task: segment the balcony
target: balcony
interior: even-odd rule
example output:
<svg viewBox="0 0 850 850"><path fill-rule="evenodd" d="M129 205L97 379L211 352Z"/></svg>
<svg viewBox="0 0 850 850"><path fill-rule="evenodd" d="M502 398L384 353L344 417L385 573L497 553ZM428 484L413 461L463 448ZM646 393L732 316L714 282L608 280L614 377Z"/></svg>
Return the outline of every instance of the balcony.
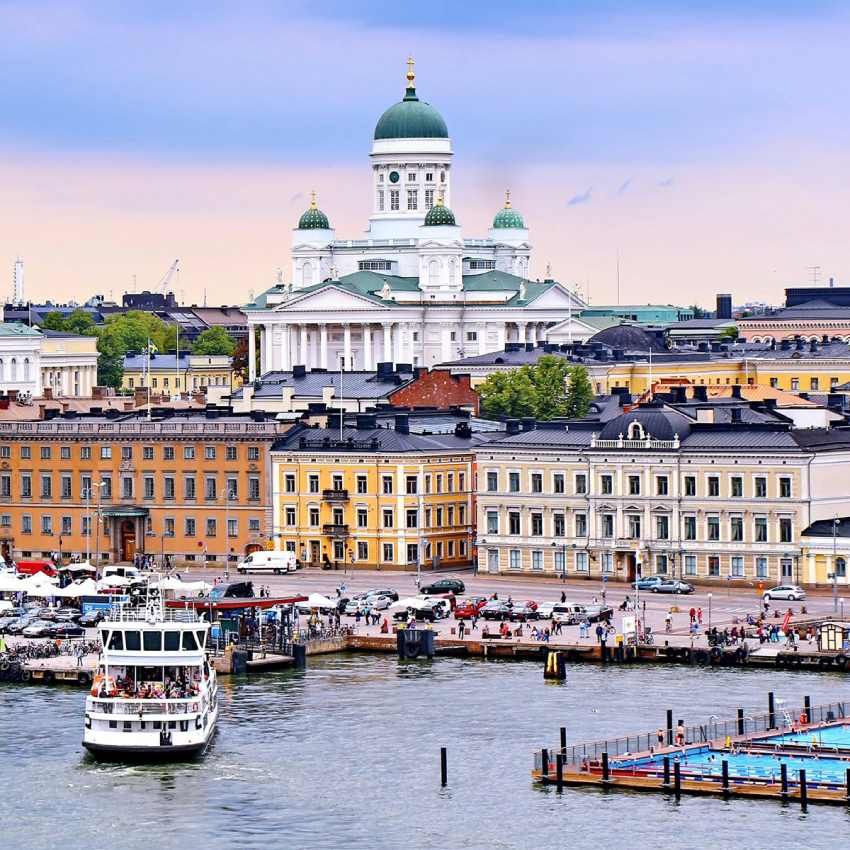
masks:
<svg viewBox="0 0 850 850"><path fill-rule="evenodd" d="M322 497L324 501L334 503L347 502L349 499L349 494L347 489L324 489L322 492Z"/></svg>
<svg viewBox="0 0 850 850"><path fill-rule="evenodd" d="M328 524L323 524L322 529L322 534L337 537L347 537L349 534L349 528L348 524L341 524L332 523Z"/></svg>

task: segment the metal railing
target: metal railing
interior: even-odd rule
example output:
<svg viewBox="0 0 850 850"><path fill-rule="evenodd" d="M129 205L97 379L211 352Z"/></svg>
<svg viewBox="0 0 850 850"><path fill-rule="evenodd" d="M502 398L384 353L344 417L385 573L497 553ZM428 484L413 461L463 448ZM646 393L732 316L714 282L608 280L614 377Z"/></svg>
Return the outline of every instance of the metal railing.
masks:
<svg viewBox="0 0 850 850"><path fill-rule="evenodd" d="M110 715L177 715L201 713L206 705L206 699L198 696L193 698L181 699L149 698L144 700L119 698L99 699L92 700L90 704L90 711Z"/></svg>
<svg viewBox="0 0 850 850"><path fill-rule="evenodd" d="M801 714L806 711L809 724L818 724L847 719L850 703L841 701L811 707L808 711L803 705L795 708L778 705L774 713L752 714L745 713L743 718L720 719L713 717L700 724L684 726L686 744L724 742L728 738L734 740L742 736L753 736L759 733L778 733L797 725ZM558 746L549 749L552 759L559 753L564 754L564 764L579 764L584 761L598 761L605 752L610 758L645 753L654 748L667 746L667 729L662 727L665 737L665 744L658 744L658 729L626 736L575 744L563 750ZM535 753L535 768L540 770L541 758L540 753ZM675 738L676 730L675 726L672 732Z"/></svg>

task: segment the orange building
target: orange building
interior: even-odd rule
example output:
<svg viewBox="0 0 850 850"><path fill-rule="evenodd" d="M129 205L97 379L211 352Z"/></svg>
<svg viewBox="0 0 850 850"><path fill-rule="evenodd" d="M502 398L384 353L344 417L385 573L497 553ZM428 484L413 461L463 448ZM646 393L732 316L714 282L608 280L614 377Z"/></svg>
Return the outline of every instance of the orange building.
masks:
<svg viewBox="0 0 850 850"><path fill-rule="evenodd" d="M176 563L235 560L255 548L267 546L271 499L269 448L290 426L260 414L234 414L227 409L185 410L154 408L150 420L144 412L53 416L43 421L0 422L0 543L4 555L15 558L47 556L58 550L65 559L75 555L114 562L131 560L136 552L152 554L160 561L168 553Z"/></svg>

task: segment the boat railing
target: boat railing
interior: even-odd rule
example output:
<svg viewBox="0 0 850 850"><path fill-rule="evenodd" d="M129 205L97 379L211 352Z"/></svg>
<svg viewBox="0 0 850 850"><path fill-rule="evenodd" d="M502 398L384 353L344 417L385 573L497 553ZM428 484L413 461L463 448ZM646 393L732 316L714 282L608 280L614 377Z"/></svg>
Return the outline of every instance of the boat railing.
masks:
<svg viewBox="0 0 850 850"><path fill-rule="evenodd" d="M179 699L152 698L148 699L116 698L105 698L93 699L90 704L90 711L123 716L132 715L137 716L155 714L179 715L197 713L203 710L206 704L206 698L199 695L191 698Z"/></svg>
<svg viewBox="0 0 850 850"><path fill-rule="evenodd" d="M721 719L713 716L703 723L684 725L684 737L687 745L700 744L711 745L724 744L728 739L734 742L743 737L751 737L759 734L776 735L796 729L847 720L850 703L842 701L808 707L804 706L793 709L784 705L778 705L773 713L753 714L746 712L740 717ZM603 753L607 753L609 758L621 756L633 756L667 748L675 742L678 724L674 724L672 730L662 728L630 735L602 740L577 743L562 750L558 745L549 749L551 761L559 753L563 755L565 764L574 764L601 759ZM798 719L805 713L807 724L801 724ZM535 756L535 764L541 759L539 751ZM665 739L659 743L660 732Z"/></svg>
<svg viewBox="0 0 850 850"><path fill-rule="evenodd" d="M147 623L154 625L160 622L191 623L207 623L206 619L201 619L193 608L170 608L158 609L155 615L147 608L142 607L134 608L114 605L104 622L132 622Z"/></svg>

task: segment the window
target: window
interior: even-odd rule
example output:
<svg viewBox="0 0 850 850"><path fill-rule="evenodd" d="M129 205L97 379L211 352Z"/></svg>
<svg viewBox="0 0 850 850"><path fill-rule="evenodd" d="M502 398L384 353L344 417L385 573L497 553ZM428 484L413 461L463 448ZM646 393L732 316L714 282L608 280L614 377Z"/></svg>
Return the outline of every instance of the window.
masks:
<svg viewBox="0 0 850 850"><path fill-rule="evenodd" d="M208 445L204 447L204 456L206 460L216 460L216 447Z"/></svg>
<svg viewBox="0 0 850 850"><path fill-rule="evenodd" d="M720 560L719 556L709 556L708 561L708 572L709 576L718 577L720 574Z"/></svg>
<svg viewBox="0 0 850 850"><path fill-rule="evenodd" d="M52 497L52 479L50 475L41 475L41 498L48 499Z"/></svg>
<svg viewBox="0 0 850 850"><path fill-rule="evenodd" d="M656 538L662 540L669 539L669 517L665 515L656 516Z"/></svg>
<svg viewBox="0 0 850 850"><path fill-rule="evenodd" d="M191 446L184 446L183 456L185 460L194 460L196 455L195 451L195 447L190 445Z"/></svg>
<svg viewBox="0 0 850 850"><path fill-rule="evenodd" d="M32 517L29 515L22 515L21 520L21 530L22 534L32 534Z"/></svg>
<svg viewBox="0 0 850 850"><path fill-rule="evenodd" d="M66 499L72 499L72 482L71 475L67 474L63 474L60 479L61 491L61 498Z"/></svg>
<svg viewBox="0 0 850 850"><path fill-rule="evenodd" d="M836 577L846 577L847 573L846 561L844 557L839 557L835 559L835 570L834 570Z"/></svg>
<svg viewBox="0 0 850 850"><path fill-rule="evenodd" d="M486 525L487 533L493 535L499 535L499 516L498 511L488 511L486 515Z"/></svg>
<svg viewBox="0 0 850 850"><path fill-rule="evenodd" d="M92 456L91 446L82 446L80 449L80 458L83 460L90 460Z"/></svg>
<svg viewBox="0 0 850 850"><path fill-rule="evenodd" d="M235 446L229 445L225 447L225 460L230 461L237 461L237 447Z"/></svg>
<svg viewBox="0 0 850 850"><path fill-rule="evenodd" d="M187 500L195 500L196 496L196 481L194 476L184 476L184 498Z"/></svg>
<svg viewBox="0 0 850 850"><path fill-rule="evenodd" d="M42 534L48 535L52 535L52 517L48 515L42 515L41 520L41 528Z"/></svg>
<svg viewBox="0 0 850 850"><path fill-rule="evenodd" d="M228 477L225 482L226 488L226 501L232 501L238 499L238 479L235 477Z"/></svg>
<svg viewBox="0 0 850 850"><path fill-rule="evenodd" d="M536 512L531 512L531 536L543 536L543 517L542 513Z"/></svg>
<svg viewBox="0 0 850 850"><path fill-rule="evenodd" d="M425 209L429 210L433 207L434 203L434 189L426 189L424 193L424 199Z"/></svg>
<svg viewBox="0 0 850 850"><path fill-rule="evenodd" d="M756 477L754 483L755 497L759 499L767 498L767 479L764 477Z"/></svg>
<svg viewBox="0 0 850 850"><path fill-rule="evenodd" d="M795 392L799 390L799 378L795 377L791 379L790 384L791 392Z"/></svg>
<svg viewBox="0 0 850 850"><path fill-rule="evenodd" d="M143 446L143 460L154 460L154 446Z"/></svg>
<svg viewBox="0 0 850 850"><path fill-rule="evenodd" d="M533 550L531 554L531 564L532 570L536 570L539 571L543 569L543 552L540 550Z"/></svg>
<svg viewBox="0 0 850 850"><path fill-rule="evenodd" d="M655 570L658 575L666 575L668 571L668 555L661 553L655 556Z"/></svg>
<svg viewBox="0 0 850 850"><path fill-rule="evenodd" d="M175 458L175 448L172 446L163 446L163 459L167 461L173 461Z"/></svg>
<svg viewBox="0 0 850 850"><path fill-rule="evenodd" d="M767 518L763 516L759 516L755 518L755 542L767 542L768 537L767 528Z"/></svg>
<svg viewBox="0 0 850 850"><path fill-rule="evenodd" d="M566 533L566 523L564 514L560 513L553 514L553 536L560 537L564 537Z"/></svg>
<svg viewBox="0 0 850 850"><path fill-rule="evenodd" d="M718 476L709 476L707 480L708 497L719 497L720 493L719 478Z"/></svg>
<svg viewBox="0 0 850 850"><path fill-rule="evenodd" d="M669 480L667 476L658 476L656 479L656 495L660 496L664 496L668 495L669 489Z"/></svg>
<svg viewBox="0 0 850 850"><path fill-rule="evenodd" d="M520 492L520 473L516 471L512 471L508 473L509 485L509 492Z"/></svg>
<svg viewBox="0 0 850 850"><path fill-rule="evenodd" d="M817 391L819 388L819 379L816 377L812 377L810 380L810 390Z"/></svg>
<svg viewBox="0 0 850 850"><path fill-rule="evenodd" d="M743 541L743 516L732 516L730 519L730 540L734 542L739 542Z"/></svg>
<svg viewBox="0 0 850 850"><path fill-rule="evenodd" d="M11 457L11 446L7 444L5 445L0 445L0 458L6 459Z"/></svg>
<svg viewBox="0 0 850 850"><path fill-rule="evenodd" d="M121 461L127 461L132 460L133 456L133 446L121 446Z"/></svg>
<svg viewBox="0 0 850 850"><path fill-rule="evenodd" d="M47 460L51 458L51 447L47 446L42 446L40 449L40 456L42 460Z"/></svg>
<svg viewBox="0 0 850 850"><path fill-rule="evenodd" d="M153 476L145 476L143 480L143 499L150 500L154 499L154 480Z"/></svg>
<svg viewBox="0 0 850 850"><path fill-rule="evenodd" d="M389 543L383 543L382 547L383 561L388 562L392 562L394 558L394 549L393 544Z"/></svg>
<svg viewBox="0 0 850 850"><path fill-rule="evenodd" d="M287 506L284 513L285 519L285 525L288 527L294 527L296 524L296 511L295 507ZM316 523L312 522L312 514L310 517L311 521L310 524L314 525L318 524L318 517L316 517Z"/></svg>
<svg viewBox="0 0 850 850"><path fill-rule="evenodd" d="M391 529L394 525L393 520L393 509L383 509L382 514L383 527Z"/></svg>
<svg viewBox="0 0 850 850"><path fill-rule="evenodd" d="M601 530L601 534L603 538L614 538L614 515L609 513L602 515Z"/></svg>
<svg viewBox="0 0 850 850"><path fill-rule="evenodd" d="M412 509L406 509L406 528L411 529L416 529L418 526L418 510L414 508Z"/></svg>
<svg viewBox="0 0 850 850"><path fill-rule="evenodd" d="M287 473L284 477L284 491L287 493L292 493L296 492L296 479L294 473Z"/></svg>
<svg viewBox="0 0 850 850"><path fill-rule="evenodd" d="M166 537L175 537L175 519L172 517L166 517L164 525L164 533Z"/></svg>
<svg viewBox="0 0 850 850"><path fill-rule="evenodd" d="M583 513L575 513L575 529L576 537L587 537L587 515Z"/></svg>
<svg viewBox="0 0 850 850"><path fill-rule="evenodd" d="M194 537L196 534L196 520L191 517L187 517L184 521L184 535L188 537Z"/></svg>
<svg viewBox="0 0 850 850"><path fill-rule="evenodd" d="M689 475L684 477L684 496L696 496L696 477Z"/></svg>
<svg viewBox="0 0 850 850"><path fill-rule="evenodd" d="M730 481L730 488L731 496L735 498L741 498L743 495L743 479L739 476L733 476Z"/></svg>
<svg viewBox="0 0 850 850"><path fill-rule="evenodd" d="M563 494L565 491L565 481L563 473L554 473L553 478L553 492L556 494Z"/></svg>
<svg viewBox="0 0 850 850"><path fill-rule="evenodd" d="M259 501L260 497L260 481L258 476L249 476L248 483L248 499L252 501Z"/></svg>
<svg viewBox="0 0 850 850"><path fill-rule="evenodd" d="M3 474L0 478L0 498L11 498L11 475L7 474Z"/></svg>
<svg viewBox="0 0 850 850"><path fill-rule="evenodd" d="M508 533L511 535L519 535L521 531L520 511L508 511Z"/></svg>
<svg viewBox="0 0 850 850"><path fill-rule="evenodd" d="M60 446L60 459L67 460L71 458L71 446Z"/></svg>
<svg viewBox="0 0 850 850"><path fill-rule="evenodd" d="M358 541L357 546L357 557L358 561L367 561L369 557L368 542L364 541Z"/></svg>
<svg viewBox="0 0 850 850"><path fill-rule="evenodd" d="M556 573L563 576L566 571L566 564L565 553L563 549L559 549L554 552L554 566Z"/></svg>
<svg viewBox="0 0 850 850"><path fill-rule="evenodd" d="M415 190L410 190L410 188L407 192L407 207L408 211L417 210L418 206L418 192Z"/></svg>
<svg viewBox="0 0 850 850"><path fill-rule="evenodd" d="M134 480L132 476L122 476L122 499L132 499L134 492Z"/></svg>
<svg viewBox="0 0 850 850"><path fill-rule="evenodd" d="M112 478L108 475L102 475L100 485L102 499L107 500L111 500L112 496Z"/></svg>
<svg viewBox="0 0 850 850"><path fill-rule="evenodd" d="M417 485L418 483L416 475L408 475L405 480L406 492L409 495L415 495L417 492Z"/></svg>
<svg viewBox="0 0 850 850"><path fill-rule="evenodd" d="M32 497L32 478L30 474L26 473L21 475L21 498L25 498L28 499Z"/></svg>
<svg viewBox="0 0 850 850"><path fill-rule="evenodd" d="M684 555L684 571L687 576L695 576L697 573L697 559L695 555Z"/></svg>
<svg viewBox="0 0 850 850"><path fill-rule="evenodd" d="M248 523L248 528L249 532L254 533L260 533L260 522L259 518L249 518ZM287 550L290 551L289 549L290 542L287 542ZM294 542L292 542L293 548L294 546ZM293 549L291 551L294 551L294 547Z"/></svg>
<svg viewBox="0 0 850 850"><path fill-rule="evenodd" d="M399 211L399 190L390 190L390 211ZM392 560L391 556L390 558L384 560Z"/></svg>
<svg viewBox="0 0 850 850"><path fill-rule="evenodd" d="M465 472L458 472L458 492L463 493L466 491L465 486Z"/></svg>
<svg viewBox="0 0 850 850"><path fill-rule="evenodd" d="M517 570L521 569L522 565L521 558L521 550L513 549L509 551L509 568L512 569Z"/></svg>
<svg viewBox="0 0 850 850"><path fill-rule="evenodd" d="M468 331L466 334L466 340L469 342L473 342L477 341L477 331Z"/></svg>
<svg viewBox="0 0 850 850"><path fill-rule="evenodd" d="M609 495L613 494L613 476L610 474L602 474L600 481L600 487L602 495Z"/></svg>
<svg viewBox="0 0 850 850"><path fill-rule="evenodd" d="M696 517L691 515L683 516L684 526L684 539L689 540L697 540L696 523Z"/></svg>
<svg viewBox="0 0 850 850"><path fill-rule="evenodd" d="M320 511L318 507L310 507L308 510L308 522L311 527L318 527L320 523Z"/></svg>
<svg viewBox="0 0 850 850"><path fill-rule="evenodd" d="M70 535L72 532L72 516L63 516L61 519L61 535Z"/></svg>
<svg viewBox="0 0 850 850"><path fill-rule="evenodd" d="M542 473L536 472L531 473L531 493L543 493L543 478Z"/></svg>
<svg viewBox="0 0 850 850"><path fill-rule="evenodd" d="M208 518L206 521L206 537L215 537L217 533L217 529L216 520L212 518Z"/></svg>
<svg viewBox="0 0 850 850"><path fill-rule="evenodd" d="M247 459L250 461L259 461L260 457L260 452L259 447L255 446L249 446L247 449Z"/></svg>
<svg viewBox="0 0 850 850"><path fill-rule="evenodd" d="M740 556L732 556L730 570L732 577L737 577L739 578L744 576L744 559Z"/></svg>
<svg viewBox="0 0 850 850"><path fill-rule="evenodd" d="M707 539L710 541L720 541L720 518L716 515L709 515L707 518Z"/></svg>
<svg viewBox="0 0 850 850"><path fill-rule="evenodd" d="M393 494L393 479L392 475L382 475L382 490L383 494Z"/></svg>
<svg viewBox="0 0 850 850"><path fill-rule="evenodd" d="M614 572L613 553L606 552L601 554L601 569L603 574L610 574Z"/></svg>
<svg viewBox="0 0 850 850"><path fill-rule="evenodd" d="M367 476L362 474L358 474L356 478L356 490L358 494L367 494L367 489L368 481Z"/></svg>
<svg viewBox="0 0 850 850"><path fill-rule="evenodd" d="M356 519L357 527L362 528L366 528L368 524L368 513L367 509L363 508L358 508L356 511Z"/></svg>
<svg viewBox="0 0 850 850"><path fill-rule="evenodd" d="M577 552L575 558L577 572L587 572L589 569L589 558L587 552Z"/></svg>
<svg viewBox="0 0 850 850"><path fill-rule="evenodd" d="M784 543L788 543L792 542L792 521L790 517L780 517L779 522L780 542Z"/></svg>
<svg viewBox="0 0 850 850"><path fill-rule="evenodd" d="M163 479L163 498L166 500L173 500L175 497L175 480L173 476L165 476Z"/></svg>
<svg viewBox="0 0 850 850"><path fill-rule="evenodd" d="M582 495L587 493L587 477L585 473L580 473L575 476L575 490L576 494Z"/></svg>
<svg viewBox="0 0 850 850"><path fill-rule="evenodd" d="M779 494L780 498L791 498L791 477L779 477Z"/></svg>
<svg viewBox="0 0 850 850"><path fill-rule="evenodd" d="M629 495L640 495L640 476L636 475L628 475L628 491Z"/></svg>

